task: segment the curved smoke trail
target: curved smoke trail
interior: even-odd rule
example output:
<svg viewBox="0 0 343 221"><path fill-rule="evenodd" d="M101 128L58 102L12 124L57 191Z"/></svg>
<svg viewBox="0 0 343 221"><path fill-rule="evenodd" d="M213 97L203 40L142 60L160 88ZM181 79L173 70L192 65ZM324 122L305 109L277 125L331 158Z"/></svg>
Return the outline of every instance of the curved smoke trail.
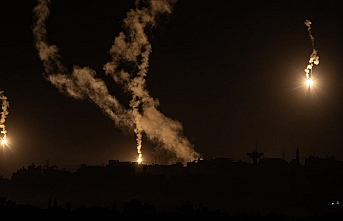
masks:
<svg viewBox="0 0 343 221"><path fill-rule="evenodd" d="M6 118L9 113L9 111L8 113L9 103L6 96L4 95L4 91L0 91L0 98L2 101L2 110L1 114L0 123L1 134L3 134L2 140L6 140L7 134L6 127L5 129L5 124Z"/></svg>
<svg viewBox="0 0 343 221"><path fill-rule="evenodd" d="M134 131L136 135L138 158L142 157L141 145L143 132L148 139L159 144L164 149L174 154L176 161L188 162L199 158L200 154L195 151L191 143L182 134L183 129L181 123L165 116L156 109L159 105L158 100L152 98L146 88L145 78L147 74L149 63L149 56L151 52L151 46L145 33L145 29L156 25L156 20L158 15L167 13L171 13L175 0L152 0L143 2L147 5L143 7L139 0L136 1L136 9L132 9L127 13L127 17L123 20L124 26L126 32L120 32L110 50L112 61L105 64L103 68L106 74L111 76L116 83L122 86L123 90L130 93L132 98L129 104L132 109L125 109L114 96L109 94L107 87L103 80L96 78L95 71L87 67L83 68L75 66L71 74L68 74L66 69L59 60L58 49L55 45L50 45L47 40L47 33L45 24L50 12L49 9L50 0L38 0L38 4L34 9L37 19L33 31L39 56L43 63L48 80L59 89L60 92L68 95L76 99L90 99L101 108L103 112L109 116L119 128L128 128Z"/></svg>
<svg viewBox="0 0 343 221"><path fill-rule="evenodd" d="M311 40L312 48L312 52L310 56L309 62L305 70L306 75L306 79L311 81L312 75L313 64L314 65L318 65L319 63L319 56L317 55L317 51L314 47L314 37L312 34L311 30L311 26L312 22L309 20L305 20L304 24L307 26L308 33Z"/></svg>

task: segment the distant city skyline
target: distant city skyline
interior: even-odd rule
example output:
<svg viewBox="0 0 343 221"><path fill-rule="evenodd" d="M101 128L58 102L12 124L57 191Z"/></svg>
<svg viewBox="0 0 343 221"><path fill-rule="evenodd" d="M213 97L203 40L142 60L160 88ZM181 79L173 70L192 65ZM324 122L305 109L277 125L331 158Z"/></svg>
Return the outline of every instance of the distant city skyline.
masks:
<svg viewBox="0 0 343 221"><path fill-rule="evenodd" d="M343 195L342 182L340 178L343 171L343 161L339 161L333 157L329 158L321 158L310 156L305 160L305 165L300 164L297 157L288 163L283 158L262 158L257 164L240 161L235 163L231 158L219 158L190 162L185 166L180 163L165 165L147 165L134 162L123 162L116 160L109 160L107 164L98 166L82 165L74 173L64 169L59 169L54 165L39 165L31 164L26 168L22 168L13 174L10 180L1 178L0 183L1 194L0 201L0 206L6 206L4 199L24 205L31 205L43 209L51 209L52 201L63 212L71 212L81 208L115 208L121 213L125 212L125 204L133 201L153 205L157 213L179 211L182 204L193 205L197 208L205 208L210 211L222 211L231 216L238 216L244 214L252 216L265 216L269 214L274 214L287 220L316 216L322 217L326 214L341 215L343 210L341 204Z"/></svg>

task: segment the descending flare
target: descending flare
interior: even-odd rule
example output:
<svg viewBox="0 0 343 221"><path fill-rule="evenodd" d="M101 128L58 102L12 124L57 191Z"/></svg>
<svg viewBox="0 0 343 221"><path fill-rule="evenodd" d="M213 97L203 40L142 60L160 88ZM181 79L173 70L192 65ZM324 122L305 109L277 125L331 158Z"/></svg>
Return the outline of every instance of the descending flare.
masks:
<svg viewBox="0 0 343 221"><path fill-rule="evenodd" d="M5 127L5 123L6 117L9 113L8 111L9 105L9 103L6 96L4 95L4 91L0 91L0 98L2 101L2 109L0 123L1 134L3 134L3 137L1 138L1 142L3 145L7 143L6 139L7 135L7 132Z"/></svg>
<svg viewBox="0 0 343 221"><path fill-rule="evenodd" d="M306 76L306 82L307 86L311 87L313 84L312 73L313 65L318 65L319 63L319 56L317 55L317 51L314 47L314 38L311 32L311 26L312 22L309 20L305 20L304 24L307 26L308 33L311 40L312 48L312 52L310 56L309 62L305 70L304 69Z"/></svg>
<svg viewBox="0 0 343 221"><path fill-rule="evenodd" d="M7 139L6 138L2 138L1 140L1 144L4 145L8 144L7 143Z"/></svg>
<svg viewBox="0 0 343 221"><path fill-rule="evenodd" d="M89 99L101 108L102 111L114 121L115 125L122 129L134 131L136 137L137 145L138 161L142 162L142 155L141 146L143 133L150 140L174 155L171 161L187 162L195 160L199 158L200 154L194 151L192 144L182 134L182 125L177 121L167 117L158 111L159 101L151 97L145 83L149 65L149 56L151 52L151 45L145 32L156 25L157 18L161 14L168 14L172 12L172 7L176 0L136 0L136 8L129 11L123 23L126 32L120 32L110 50L112 61L106 63L103 68L106 74L112 77L115 82L123 87L123 91L127 93L131 96L130 109L126 109L124 105L120 104L116 97L110 94L104 81L96 77L96 72L88 67L81 68L75 65L71 75L59 59L58 48L54 45L50 45L47 39L46 21L50 12L48 6L51 0L38 0L38 4L34 9L37 19L34 25L33 32L35 39L35 46L43 63L47 78L52 84L58 88L60 92L77 99Z"/></svg>

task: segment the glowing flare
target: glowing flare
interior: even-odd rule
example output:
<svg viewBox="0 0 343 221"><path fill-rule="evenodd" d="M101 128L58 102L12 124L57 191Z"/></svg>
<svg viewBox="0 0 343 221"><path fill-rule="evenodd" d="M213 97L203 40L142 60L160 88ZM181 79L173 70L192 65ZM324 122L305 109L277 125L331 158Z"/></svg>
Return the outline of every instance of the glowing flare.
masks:
<svg viewBox="0 0 343 221"><path fill-rule="evenodd" d="M43 62L44 67L48 80L62 92L76 99L84 99L88 98L100 107L104 113L114 120L116 125L126 131L126 129L133 129L136 135L138 158L138 162L142 162L141 144L143 132L149 140L160 143L163 148L173 153L178 161L188 162L199 158L200 154L193 150L193 146L182 134L182 124L165 116L157 110L159 104L158 100L151 97L146 87L146 78L149 66L149 56L152 50L152 46L145 32L148 29L155 26L157 19L160 14L171 13L174 0L164 0L158 1L152 0L144 1L144 4L136 4L136 8L129 11L123 22L126 32L120 32L110 50L112 61L106 63L103 67L106 74L113 78L116 83L122 86L125 91L133 93L129 104L132 110L127 109L113 96L108 91L106 83L100 78L96 77L96 72L88 67L82 68L75 66L72 73L68 73L67 67L63 66L59 56L57 46L49 44L46 29L46 22L50 13L49 6L52 0L37 0L38 4L33 10L37 18L33 30L35 41L35 45L39 53L39 57Z"/></svg>
<svg viewBox="0 0 343 221"><path fill-rule="evenodd" d="M4 91L0 91L0 100L2 100L2 105L1 109L2 109L1 113L0 124L1 133L3 134L3 139L1 140L5 140L6 138L7 130L6 132L5 124L6 116L10 113L8 112L9 104L9 103L6 96L4 95Z"/></svg>
<svg viewBox="0 0 343 221"><path fill-rule="evenodd" d="M306 81L307 86L311 87L313 84L313 80L310 78L309 77Z"/></svg>
<svg viewBox="0 0 343 221"><path fill-rule="evenodd" d="M140 164L143 162L142 154L140 153L138 156L137 163Z"/></svg>
<svg viewBox="0 0 343 221"><path fill-rule="evenodd" d="M7 143L6 137L5 139L4 137L1 141L2 146L3 145L6 145Z"/></svg>
<svg viewBox="0 0 343 221"><path fill-rule="evenodd" d="M311 87L313 85L313 81L311 77L312 76L313 64L318 65L319 63L319 57L317 54L317 50L315 50L314 45L314 38L311 32L311 21L307 20L306 19L304 23L308 28L308 33L311 40L312 46L312 53L310 56L309 62L305 70L304 70L306 74L306 82L307 86Z"/></svg>

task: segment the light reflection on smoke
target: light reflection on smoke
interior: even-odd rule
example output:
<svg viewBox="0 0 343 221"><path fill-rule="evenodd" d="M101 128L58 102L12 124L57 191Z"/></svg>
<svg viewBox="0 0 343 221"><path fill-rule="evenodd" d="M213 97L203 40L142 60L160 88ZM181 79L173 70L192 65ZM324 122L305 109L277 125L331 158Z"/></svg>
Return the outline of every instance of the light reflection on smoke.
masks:
<svg viewBox="0 0 343 221"><path fill-rule="evenodd" d="M68 73L67 68L63 66L59 59L58 48L54 45L50 45L47 40L46 21L50 13L49 8L50 0L38 0L38 5L33 9L36 16L36 21L34 25L33 32L35 39L35 44L47 75L47 79L63 93L76 99L89 99L99 106L103 112L113 120L116 126L123 129L130 128L136 135L138 157L142 157L142 139L143 133L150 140L158 144L158 146L172 153L174 156L171 162L179 161L184 163L198 159L201 155L195 151L193 146L183 134L183 128L181 123L162 114L158 109L159 101L151 97L146 87L146 79L149 63L149 58L151 51L151 45L145 32L145 29L156 25L156 21L159 15L171 13L175 0L154 0L146 1L143 7L140 1L136 1L136 8L128 11L127 16L123 21L125 30L127 34L121 31L115 39L110 51L112 60L105 64L103 68L106 74L111 76L116 83L122 86L124 92L129 92L131 99L129 105L131 109L126 109L114 96L110 94L104 81L96 77L96 72L88 67L83 67L74 66L72 73Z"/></svg>

